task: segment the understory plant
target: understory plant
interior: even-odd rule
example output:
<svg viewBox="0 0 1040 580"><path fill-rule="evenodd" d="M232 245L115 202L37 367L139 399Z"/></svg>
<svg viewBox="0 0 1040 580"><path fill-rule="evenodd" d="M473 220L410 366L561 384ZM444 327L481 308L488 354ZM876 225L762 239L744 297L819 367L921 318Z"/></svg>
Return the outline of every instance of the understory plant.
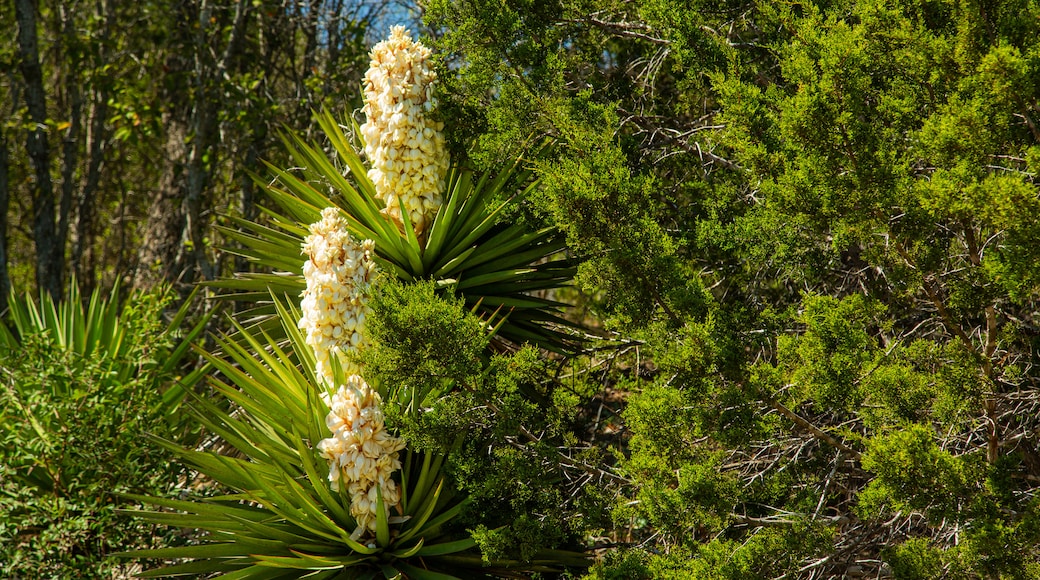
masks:
<svg viewBox="0 0 1040 580"><path fill-rule="evenodd" d="M106 557L114 551L170 539L156 534L153 527L118 513L119 493L131 492L161 495L171 492L179 480L179 468L171 464L167 452L145 439L146 431L170 438L191 439L194 429L179 418L179 403L203 373L195 367L189 345L202 333L205 316L187 331L180 331L190 307L190 300L168 321L162 316L172 300L171 291L133 292L123 297L118 286L107 295L97 290L84 302L73 282L64 301L56 302L46 293L36 300L27 295L11 295L7 326L0 324L0 479L0 558L6 578L102 577L110 574L118 566Z"/></svg>

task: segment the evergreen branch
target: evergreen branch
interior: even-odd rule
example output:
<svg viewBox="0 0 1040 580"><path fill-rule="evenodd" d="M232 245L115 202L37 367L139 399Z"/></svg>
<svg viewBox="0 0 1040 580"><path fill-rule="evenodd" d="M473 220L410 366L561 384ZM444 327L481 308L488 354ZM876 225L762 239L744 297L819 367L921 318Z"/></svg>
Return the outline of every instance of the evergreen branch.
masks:
<svg viewBox="0 0 1040 580"><path fill-rule="evenodd" d="M931 276L927 275L922 272L922 285L929 299L937 310L947 329L960 339L971 351L978 352L977 348L971 339L959 324L954 321L952 317L931 281ZM897 242L894 245L897 252L911 269L917 270L917 269L908 253L901 243Z"/></svg>
<svg viewBox="0 0 1040 580"><path fill-rule="evenodd" d="M622 484L631 484L630 480L602 468L598 468L576 460L557 450L557 459L565 465L576 468L590 475ZM522 425L518 425L518 430L525 439L532 443L541 443L541 439ZM486 403L488 408L492 410L496 415L502 416L503 414L499 407L491 401ZM518 449L525 450L525 446L513 440L507 439L509 444Z"/></svg>
<svg viewBox="0 0 1040 580"><path fill-rule="evenodd" d="M640 40L644 40L653 44L662 45L670 45L671 41L663 38L659 38L645 33L653 30L646 23L638 22L624 22L626 21L613 22L602 20L590 14L589 16L583 19L563 19L560 21L569 24L590 24L602 30L619 37L631 38Z"/></svg>
<svg viewBox="0 0 1040 580"><path fill-rule="evenodd" d="M983 374L993 385L993 367L992 356L996 349L997 322L995 309L992 303L985 307L986 327L985 343L983 349ZM987 439L987 462L991 464L995 463L999 457L1000 437L995 398L991 395L984 401L984 407L988 430ZM969 260L973 266L977 268L981 267L981 252L976 241L974 228L964 221L962 225L965 237L965 242L969 251Z"/></svg>
<svg viewBox="0 0 1040 580"><path fill-rule="evenodd" d="M818 439L828 444L849 454L859 462L861 454L825 432L794 412L778 401L767 395L763 395L764 400L776 410L796 424L806 430Z"/></svg>

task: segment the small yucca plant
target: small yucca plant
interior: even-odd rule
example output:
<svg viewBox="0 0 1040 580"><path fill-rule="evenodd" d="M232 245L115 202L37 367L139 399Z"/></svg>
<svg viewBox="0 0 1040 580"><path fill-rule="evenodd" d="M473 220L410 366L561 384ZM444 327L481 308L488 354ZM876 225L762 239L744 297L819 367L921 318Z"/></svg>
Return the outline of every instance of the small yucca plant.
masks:
<svg viewBox="0 0 1040 580"><path fill-rule="evenodd" d="M194 417L238 452L235 457L187 448L172 442L161 442L198 473L227 489L227 493L195 500L131 497L165 509L131 512L152 522L207 532L199 544L125 553L120 556L188 561L143 573L142 577L215 575L219 578L411 578L417 580L478 577L518 571L554 571L562 565L588 565L583 554L548 551L529 563L483 561L467 531L452 528L453 519L466 508L467 500L454 490L442 469L444 456L403 448L395 482L400 498L393 512L385 508L381 491L376 492L375 524L369 529L351 513L352 495L343 484L333 489L322 443L331 434L325 420L330 386L314 369L316 361L298 327L299 311L274 301L289 349L268 335L238 326L238 337L217 340L225 357L206 356L223 378L210 377L214 388L233 403L232 411L197 396L190 404ZM335 385L350 382L336 358L330 358Z"/></svg>
<svg viewBox="0 0 1040 580"><path fill-rule="evenodd" d="M178 481L179 471L171 467L168 454L141 439L151 431L186 441L199 437L197 422L185 420L180 404L204 374L190 345L202 334L209 315L200 316L194 327L184 321L197 305L189 299L169 320L164 317L175 293L168 287L141 293L98 289L84 298L73 280L63 300L55 301L48 293L11 295L0 331L0 471L0 574L6 578L53 578L114 577L121 570L106 558L111 550L153 545L162 539L151 528L115 513L119 492L162 494L170 492Z"/></svg>
<svg viewBox="0 0 1040 580"><path fill-rule="evenodd" d="M69 285L66 298L58 303L48 294L42 292L36 301L27 293L20 295L11 293L7 315L11 328L0 322L0 348L17 351L25 338L37 334L48 334L53 343L73 356L73 365L97 364L106 372L106 384L113 389L124 389L138 376L151 377L150 388L162 393L162 412L171 423L179 424L178 409L186 394L205 374L205 367L195 367L182 377L179 368L191 352L191 346L203 333L213 311L205 312L187 331L181 328L193 308L195 293L188 297L166 325L156 322L160 338L169 340L169 348L142 359L137 353L140 329L128 326L127 320L132 318L122 311L126 305L148 300L164 303L169 300L172 289L168 287L157 289L150 297L137 290L125 297L118 283L106 294L96 288L87 301L83 300L77 283L74 279ZM40 387L53 390L52 395L72 397L76 394L67 391L69 385L62 382L53 382Z"/></svg>
<svg viewBox="0 0 1040 580"><path fill-rule="evenodd" d="M450 288L478 313L506 318L496 336L517 343L529 342L554 351L572 350L578 342L571 331L576 326L559 315L562 305L544 292L569 285L576 270L570 260L559 257L565 243L553 228L534 228L521 221L509 224L506 216L539 182L522 159L478 175L453 158L449 162L440 128L427 114L434 108L433 77L425 62L428 51L396 31L390 40L372 50L372 67L366 77L366 122L342 125L328 111L315 116L331 148L331 153L290 133L283 140L297 167L291 171L269 166L275 181L258 180L273 204L263 209L265 223L236 218L222 232L241 246L230 249L274 273L244 273L212 284L228 291L228 299L254 302L258 306L240 314L239 320L270 321L274 311L268 292L297 296L305 289L301 273L300 248L309 224L318 220L323 209L337 206L347 217L351 234L360 240L373 240L375 258L381 269L405 282L426 279ZM358 151L366 152L367 164Z"/></svg>

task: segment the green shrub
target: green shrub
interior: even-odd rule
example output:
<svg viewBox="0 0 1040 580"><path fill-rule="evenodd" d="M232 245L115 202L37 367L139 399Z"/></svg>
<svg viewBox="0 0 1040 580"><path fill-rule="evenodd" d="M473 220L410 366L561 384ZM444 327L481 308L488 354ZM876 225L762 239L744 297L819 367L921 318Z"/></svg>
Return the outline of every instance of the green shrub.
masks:
<svg viewBox="0 0 1040 580"><path fill-rule="evenodd" d="M74 286L67 301L56 305L46 295L38 304L27 296L11 298L12 331L0 326L0 444L0 557L10 578L85 578L110 576L115 565L106 560L107 554L123 547L147 545L153 541L154 529L117 512L121 493L171 493L180 473L166 452L146 439L146 432L173 438L181 431L175 410L186 386L190 386L199 373L178 376L190 340L200 332L202 323L181 339L174 336L187 311L183 308L169 325L161 317L172 296L169 292L133 293L119 302L117 288L106 300L96 291L85 309Z"/></svg>

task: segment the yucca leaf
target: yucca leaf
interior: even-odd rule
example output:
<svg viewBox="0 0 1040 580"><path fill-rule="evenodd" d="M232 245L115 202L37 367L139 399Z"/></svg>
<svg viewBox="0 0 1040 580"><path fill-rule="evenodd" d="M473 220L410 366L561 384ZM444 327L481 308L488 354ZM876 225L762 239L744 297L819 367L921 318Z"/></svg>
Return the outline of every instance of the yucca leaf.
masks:
<svg viewBox="0 0 1040 580"><path fill-rule="evenodd" d="M309 224L319 218L321 209L328 206L323 204L329 203L326 197L317 191L310 183L298 178L290 172L281 169L265 161L265 165L277 178L282 187L274 186L260 183L267 195L271 197L283 211L287 212L293 221L304 224ZM281 217L269 208L260 208L273 217ZM305 200L310 200L317 203L312 203Z"/></svg>
<svg viewBox="0 0 1040 580"><path fill-rule="evenodd" d="M299 236L307 230L298 226L293 226L291 222L276 221L278 227L270 227L256 222L232 215L224 217L234 225L243 230L251 231L253 236L259 239L266 239L272 242L276 242L286 247L298 245ZM235 231L233 229L223 226L217 226L227 230Z"/></svg>
<svg viewBox="0 0 1040 580"><path fill-rule="evenodd" d="M280 273L240 273L234 278L225 279L220 281L206 281L201 284L208 286L216 286L233 290L252 290L261 294L255 299L266 298L272 292L279 294L287 293L298 295L304 287L303 278L299 275ZM215 298L225 299L239 297L238 293L230 295L219 295Z"/></svg>
<svg viewBox="0 0 1040 580"><path fill-rule="evenodd" d="M420 538L414 546L406 547L400 547L391 553L394 557L404 559L410 558L418 553L424 544L424 539ZM402 542L398 541L399 545Z"/></svg>
<svg viewBox="0 0 1040 580"><path fill-rule="evenodd" d="M448 542L442 542L425 546L415 552L414 556L424 557L439 556L461 552L476 546L476 541L471 537Z"/></svg>
<svg viewBox="0 0 1040 580"><path fill-rule="evenodd" d="M550 227L534 231L528 231L523 225L517 224L508 227L500 231L490 240L494 243L484 243L472 254L471 261L467 263L467 267L473 267L506 255L524 247L537 243L553 235L554 231Z"/></svg>
<svg viewBox="0 0 1040 580"><path fill-rule="evenodd" d="M316 176L327 181L336 190L353 189L324 154L297 137L293 136L293 148L291 152L296 155L301 164ZM375 206L367 203L363 205L352 207L357 213L350 213L354 219L364 220L366 226L380 234L376 239L386 242L390 242L399 252L405 249L400 242L400 236L393 225L386 220L381 219ZM322 196L326 203L323 207L328 207L334 205L327 197Z"/></svg>
<svg viewBox="0 0 1040 580"><path fill-rule="evenodd" d="M238 503L232 504L216 501L197 501L179 500L170 498L150 497L133 494L122 494L122 497L138 502L154 505L180 511L218 519L232 515L251 521L260 521L272 515L263 510ZM126 513L138 513L140 512L127 510ZM174 515L168 512L159 512Z"/></svg>
<svg viewBox="0 0 1040 580"><path fill-rule="evenodd" d="M411 497L420 502L424 500L433 484L439 474L441 464L443 460L443 456L430 453L423 453L423 462ZM413 502L409 502L408 506L405 510L406 515L415 515L421 507Z"/></svg>
<svg viewBox="0 0 1040 580"><path fill-rule="evenodd" d="M505 270L517 268L535 263L544 258L560 251L564 246L562 240L557 242L531 243L525 245L523 250L492 257L471 255L460 265L460 269L470 276L480 275L498 270ZM573 277L574 269L570 267L566 273L571 275L564 279L568 280ZM541 271L546 269L547 264L538 264L535 269Z"/></svg>
<svg viewBox="0 0 1040 580"><path fill-rule="evenodd" d="M424 275L423 264L421 259L422 253L409 213L400 196L397 196L398 204L402 218L403 228L408 250L407 257L414 273Z"/></svg>
<svg viewBox="0 0 1040 580"><path fill-rule="evenodd" d="M397 567L406 574L409 580L459 580L458 577L450 575L416 567L403 562L397 562Z"/></svg>
<svg viewBox="0 0 1040 580"><path fill-rule="evenodd" d="M441 479L435 491L431 494L423 494L422 502L418 507L418 513L413 519L408 521L399 539L401 541L406 541L413 537L420 530L430 517L437 505L443 485L443 479Z"/></svg>
<svg viewBox="0 0 1040 580"><path fill-rule="evenodd" d="M294 578L298 578L300 574L299 570L267 567L258 565L252 565L245 568L216 576L212 579L229 580L276 580Z"/></svg>
<svg viewBox="0 0 1040 580"><path fill-rule="evenodd" d="M317 538L301 535L305 530L294 525L290 530L288 525L275 522L259 521L254 521L238 517L234 514L228 514L229 519L239 524L243 530L264 538L274 539L289 545L300 545L313 543ZM236 538L242 538L244 533L235 533ZM268 512L268 517L274 515Z"/></svg>
<svg viewBox="0 0 1040 580"><path fill-rule="evenodd" d="M500 217L504 209L516 201L516 197L507 199L488 211L474 211L472 215L462 222L455 237L450 239L447 247L456 248L465 248L474 243L488 232L491 228L500 223Z"/></svg>
<svg viewBox="0 0 1040 580"><path fill-rule="evenodd" d="M337 151L350 170L358 185L364 191L366 203L376 199L376 193L374 185L368 177L367 170L363 165L359 156L353 151L352 147L337 147ZM320 125L327 134L343 137L343 133L330 112L326 111L323 115L316 116ZM354 128L355 135L362 138L359 128L355 123ZM346 140L344 138L339 144ZM337 142L333 141L335 147Z"/></svg>
<svg viewBox="0 0 1040 580"><path fill-rule="evenodd" d="M130 553L123 552L112 554L115 557L130 555L140 558L155 558L170 559L191 558L195 559L214 558L221 558L250 555L253 547L234 542L230 543L212 543L200 545L184 546L154 549L145 549ZM285 553L289 553L288 548Z"/></svg>
<svg viewBox="0 0 1040 580"><path fill-rule="evenodd" d="M385 506L382 495L382 485L375 485L377 494L376 521L376 541L378 546L385 548L389 546L390 538L389 524Z"/></svg>
<svg viewBox="0 0 1040 580"><path fill-rule="evenodd" d="M197 577L213 572L233 570L243 565L247 565L246 562L239 563L234 561L221 560L215 561L206 559L173 565L162 568L138 573L136 576L140 578L156 578L182 576L188 576Z"/></svg>
<svg viewBox="0 0 1040 580"><path fill-rule="evenodd" d="M447 239L455 218L455 214L460 199L463 195L462 191L467 191L471 180L471 173L452 166L446 178L447 187L445 204L438 210L431 225L423 255L424 271L431 271L435 258L440 256L444 243Z"/></svg>
<svg viewBox="0 0 1040 580"><path fill-rule="evenodd" d="M472 501L468 496L453 506L442 511L427 521L421 528L416 527L417 531L413 535L424 537L430 534L441 526L458 516L468 505Z"/></svg>
<svg viewBox="0 0 1040 580"><path fill-rule="evenodd" d="M335 541L350 540L350 534L340 525L327 516L323 508L293 477L288 476L288 466L283 465L281 472L282 480L285 491L284 498L295 505L299 506L300 512L309 516L311 521L322 526L325 530L334 535L329 537Z"/></svg>
<svg viewBox="0 0 1040 580"><path fill-rule="evenodd" d="M291 550L292 556L272 556L259 554L254 556L260 565L274 567L313 570L339 569L347 565L359 562L366 557L357 555L336 558L328 558Z"/></svg>
<svg viewBox="0 0 1040 580"><path fill-rule="evenodd" d="M434 277L441 278L448 276L459 271L459 267L472 253L476 251L477 247L473 246L458 253L445 263L438 262L436 266L437 270L433 273Z"/></svg>
<svg viewBox="0 0 1040 580"><path fill-rule="evenodd" d="M302 258L298 259L292 259L302 255L299 239L285 239L279 233L268 228L269 232L250 225L235 229L222 226L218 226L218 230L224 235L245 245L256 253L271 252L270 258L283 258L287 261L302 262ZM293 269L286 269L286 271L293 271Z"/></svg>
<svg viewBox="0 0 1040 580"><path fill-rule="evenodd" d="M313 488L319 496L324 507L329 510L341 525L347 525L351 527L356 527L356 523L347 510L332 495L329 491L327 478L323 477L319 474L311 452L300 439L297 449L303 466Z"/></svg>
<svg viewBox="0 0 1040 580"><path fill-rule="evenodd" d="M295 506L288 496L280 491L280 486L292 480L283 476L282 481L277 484L265 481L261 478L254 475L250 488L255 495L255 499L267 509L290 522L295 526L308 533L326 540L336 542L343 541L344 537L343 530L326 517L322 517L319 510L311 510L309 505ZM294 489L291 493L294 499L301 499Z"/></svg>

